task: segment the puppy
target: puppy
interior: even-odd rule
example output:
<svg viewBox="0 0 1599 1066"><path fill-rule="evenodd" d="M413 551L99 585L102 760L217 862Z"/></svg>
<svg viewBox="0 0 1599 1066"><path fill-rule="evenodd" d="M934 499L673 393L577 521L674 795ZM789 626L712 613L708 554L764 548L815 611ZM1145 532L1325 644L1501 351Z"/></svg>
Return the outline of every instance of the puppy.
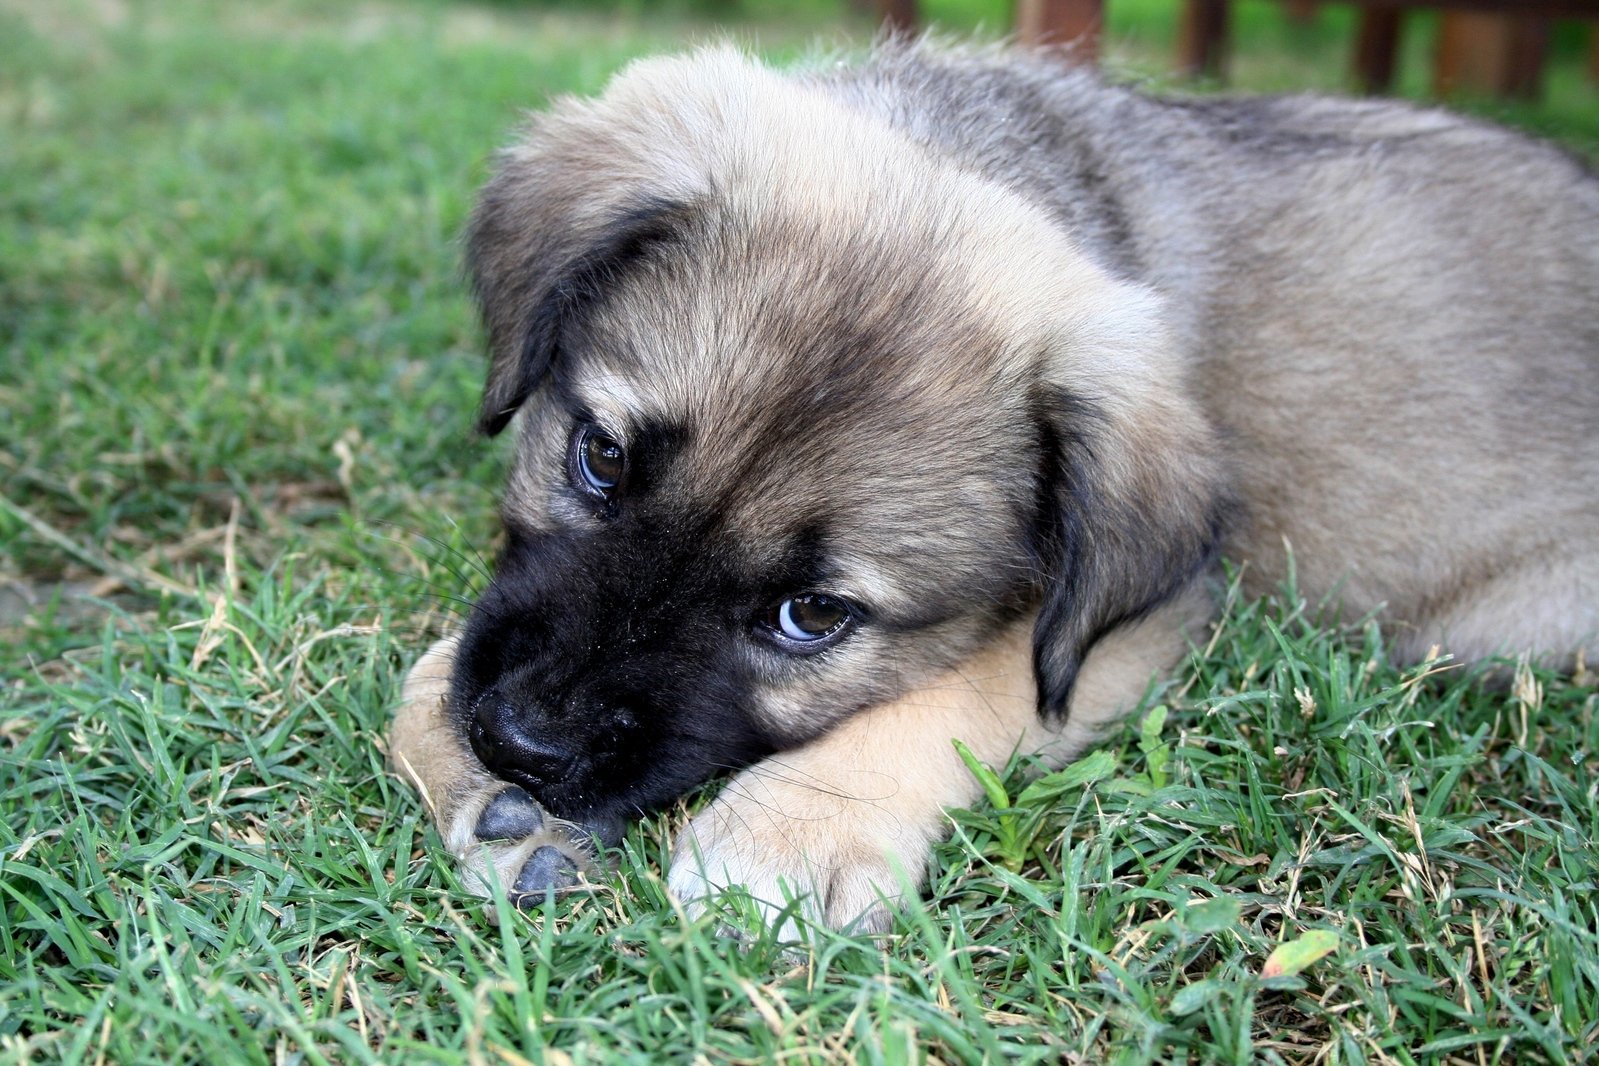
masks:
<svg viewBox="0 0 1599 1066"><path fill-rule="evenodd" d="M480 424L490 435L518 422L497 572L462 629L416 665L393 729L393 757L427 795L447 844L478 880L529 894L576 880L586 833L605 839L720 772L736 775L680 838L669 882L685 898L734 883L775 905L794 892L822 922L882 927L883 901L919 879L944 808L978 798L951 738L998 764L1020 747L1064 761L1139 699L1211 617L1220 559L1244 562L1247 594L1273 587L1292 558L1307 597L1334 597L1352 617L1382 608L1402 659L1439 644L1461 659L1536 650L1556 662L1599 644L1599 180L1559 150L1484 124L1396 103L1323 99L1156 99L1019 52L884 45L859 65L781 75L726 47L631 65L598 100L560 101L502 155L469 228L469 262L492 353Z"/></svg>

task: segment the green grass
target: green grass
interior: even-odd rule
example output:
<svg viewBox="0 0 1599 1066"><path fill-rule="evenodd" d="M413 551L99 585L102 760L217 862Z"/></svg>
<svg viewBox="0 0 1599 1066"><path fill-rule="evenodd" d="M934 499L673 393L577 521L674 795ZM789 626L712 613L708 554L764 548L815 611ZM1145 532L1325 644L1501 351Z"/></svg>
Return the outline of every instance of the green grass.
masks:
<svg viewBox="0 0 1599 1066"><path fill-rule="evenodd" d="M456 237L489 149L553 90L593 90L624 59L709 31L704 5L597 16L579 6L263 3L5 2L0 13L0 1060L137 1062L786 1061L1575 1061L1599 1041L1599 797L1594 685L1523 670L1510 692L1487 689L1459 669L1396 670L1374 626L1329 630L1293 595L1232 606L1215 640L1161 698L1171 711L1157 730L1130 725L1103 759L1027 794L1021 766L996 785L1004 803L961 815L927 896L886 940L825 935L798 952L752 930L742 946L674 913L659 879L671 817L632 833L612 885L520 916L463 897L415 796L384 769L385 711L410 656L452 619L491 551L503 448L470 434L481 348L458 275ZM1292 71L1336 83L1345 50L1334 35L1282 30L1268 7L1246 7L1242 81L1280 88ZM1563 54L1549 104L1513 116L1591 153L1599 142L1599 99ZM813 34L843 40L832 6L750 3L738 30L787 55ZM1114 0L1117 64L1154 75L1170 28L1153 0ZM1273 949L1322 929L1338 946L1295 975L1260 976ZM950 3L947 18L970 27L985 9Z"/></svg>

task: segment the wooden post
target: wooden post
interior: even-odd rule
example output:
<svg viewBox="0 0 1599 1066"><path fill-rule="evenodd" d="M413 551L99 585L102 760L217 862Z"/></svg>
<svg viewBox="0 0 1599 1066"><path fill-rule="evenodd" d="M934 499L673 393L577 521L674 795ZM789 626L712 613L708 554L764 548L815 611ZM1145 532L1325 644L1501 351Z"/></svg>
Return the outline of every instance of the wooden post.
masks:
<svg viewBox="0 0 1599 1066"><path fill-rule="evenodd" d="M910 35L916 32L919 20L916 0L877 0L876 4L881 22L884 28L896 34Z"/></svg>
<svg viewBox="0 0 1599 1066"><path fill-rule="evenodd" d="M1027 45L1049 47L1067 46L1070 57L1091 63L1097 61L1103 17L1104 0L1017 0L1015 16L1018 40Z"/></svg>
<svg viewBox="0 0 1599 1066"><path fill-rule="evenodd" d="M1382 94L1392 91L1402 23L1402 11L1396 8L1363 8L1359 15L1355 61L1356 80L1361 92L1369 94Z"/></svg>
<svg viewBox="0 0 1599 1066"><path fill-rule="evenodd" d="M1434 89L1441 96L1460 89L1533 99L1539 94L1548 41L1548 21L1543 19L1454 11L1446 12L1441 23Z"/></svg>
<svg viewBox="0 0 1599 1066"><path fill-rule="evenodd" d="M1178 64L1181 72L1191 77L1203 76L1225 80L1228 43L1228 0L1185 0L1180 31Z"/></svg>
<svg viewBox="0 0 1599 1066"><path fill-rule="evenodd" d="M1510 54L1507 61L1506 79L1503 85L1503 92L1508 95L1529 100L1536 100L1542 95L1544 70L1548 56L1550 33L1550 20L1542 18L1517 18L1510 21L1508 46Z"/></svg>

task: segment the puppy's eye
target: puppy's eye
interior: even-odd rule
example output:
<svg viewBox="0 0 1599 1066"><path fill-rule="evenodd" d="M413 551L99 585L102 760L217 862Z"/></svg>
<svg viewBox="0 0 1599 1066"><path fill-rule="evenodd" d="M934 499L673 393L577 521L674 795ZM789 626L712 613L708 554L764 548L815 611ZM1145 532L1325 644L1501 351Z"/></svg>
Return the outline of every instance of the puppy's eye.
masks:
<svg viewBox="0 0 1599 1066"><path fill-rule="evenodd" d="M765 627L786 645L797 646L802 650L812 650L840 635L854 619L854 612L845 601L825 594L808 593L785 599L771 609L763 620Z"/></svg>
<svg viewBox="0 0 1599 1066"><path fill-rule="evenodd" d="M572 449L573 465L583 488L600 497L609 497L622 480L626 462L626 453L620 444L593 426L579 427L575 435Z"/></svg>

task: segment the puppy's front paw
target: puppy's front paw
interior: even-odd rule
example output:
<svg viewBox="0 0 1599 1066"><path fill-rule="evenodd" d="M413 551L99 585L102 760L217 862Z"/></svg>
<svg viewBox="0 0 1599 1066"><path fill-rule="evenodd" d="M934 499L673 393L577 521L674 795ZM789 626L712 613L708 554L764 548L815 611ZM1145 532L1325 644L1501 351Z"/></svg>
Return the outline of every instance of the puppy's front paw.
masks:
<svg viewBox="0 0 1599 1066"><path fill-rule="evenodd" d="M1056 734L1040 727L1035 708L1030 629L1021 623L957 669L888 703L862 711L808 744L760 762L734 777L716 800L690 823L677 843L668 883L680 900L702 899L716 889L742 884L765 909L770 922L795 898L806 916L833 928L878 931L889 927L890 903L923 884L934 841L945 832L944 808L969 805L982 794L975 777L965 767L950 740L960 738L985 762L1002 763L1015 749L1038 750L1058 741ZM790 937L798 929L785 919L781 931Z"/></svg>
<svg viewBox="0 0 1599 1066"><path fill-rule="evenodd" d="M466 747L448 716L448 685L456 646L453 637L437 642L411 669L391 729L391 754L397 769L419 789L449 852L455 857L468 888L486 897L497 882L520 905L541 900L548 891L562 891L579 885L593 864L590 832L550 817L526 791L492 776Z"/></svg>
<svg viewBox="0 0 1599 1066"><path fill-rule="evenodd" d="M684 829L676 844L668 884L677 897L695 906L715 892L738 885L745 889L785 939L797 939L798 925L783 914L793 901L809 920L834 928L860 932L886 932L891 921L890 905L906 891L914 891L924 878L931 845L941 825L939 808L907 796L896 779L872 772L835 771L825 780L804 769L804 760L770 759L733 777L719 797Z"/></svg>
<svg viewBox="0 0 1599 1066"><path fill-rule="evenodd" d="M499 883L518 906L536 903L549 891L563 891L578 886L592 861L588 838L578 828L552 819L523 789L512 784L499 791L486 790L478 802L462 804L446 837L459 861L465 881L478 893L487 896L493 883Z"/></svg>

